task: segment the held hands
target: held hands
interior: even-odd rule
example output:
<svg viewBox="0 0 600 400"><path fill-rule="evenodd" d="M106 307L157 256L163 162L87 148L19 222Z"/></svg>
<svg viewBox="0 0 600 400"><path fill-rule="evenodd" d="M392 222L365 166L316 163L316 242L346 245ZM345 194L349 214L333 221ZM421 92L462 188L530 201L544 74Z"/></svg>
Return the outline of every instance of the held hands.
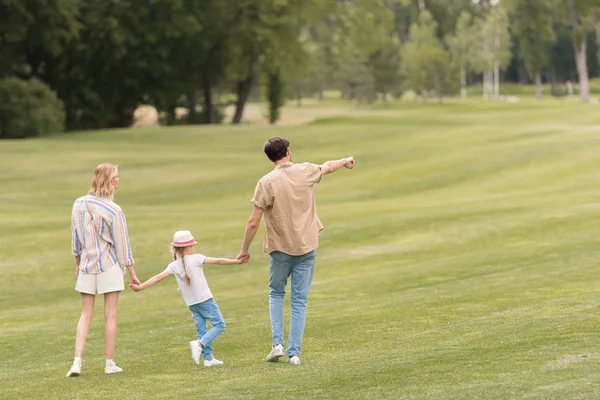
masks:
<svg viewBox="0 0 600 400"><path fill-rule="evenodd" d="M351 169L354 167L355 163L354 156L350 156L345 159L347 161L344 165L344 167L349 168L347 169Z"/></svg>
<svg viewBox="0 0 600 400"><path fill-rule="evenodd" d="M138 292L142 290L141 285L139 284L135 284L130 282L129 286L131 290L135 291L133 292Z"/></svg>
<svg viewBox="0 0 600 400"><path fill-rule="evenodd" d="M138 279L136 275L134 275L130 277L130 287L133 284L138 285L142 284L141 283Z"/></svg>
<svg viewBox="0 0 600 400"><path fill-rule="evenodd" d="M130 280L129 285L130 289L135 291L136 292L140 291L141 289L138 287L142 284L141 283L137 277L136 274L131 274L130 272Z"/></svg>
<svg viewBox="0 0 600 400"><path fill-rule="evenodd" d="M236 259L240 261L239 263L242 264L248 263L251 257L248 251L240 251L240 252L236 258Z"/></svg>

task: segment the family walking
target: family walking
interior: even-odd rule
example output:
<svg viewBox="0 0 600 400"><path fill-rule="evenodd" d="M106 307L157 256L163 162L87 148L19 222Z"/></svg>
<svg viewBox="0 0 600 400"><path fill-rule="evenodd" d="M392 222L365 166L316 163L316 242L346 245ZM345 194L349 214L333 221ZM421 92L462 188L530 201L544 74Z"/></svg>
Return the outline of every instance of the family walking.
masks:
<svg viewBox="0 0 600 400"><path fill-rule="evenodd" d="M240 252L235 259L208 257L195 251L196 241L189 230L176 232L171 243L172 261L165 270L142 283L137 279L124 212L114 201L114 193L119 185L118 167L112 164L101 164L96 168L89 193L75 200L72 212L72 252L75 258L77 282L75 288L81 294L81 315L76 329L75 358L67 376L74 377L81 375L83 351L94 309L96 295L104 294L106 375L123 371L114 362L116 338L116 318L119 294L125 288L124 277L129 272L129 288L140 292L173 274L185 302L191 311L197 331L197 340L189 342L193 361L198 365L202 356L204 366L220 365L224 362L215 358L212 351L212 342L226 329L225 321L208 285L203 270L203 265L216 264L224 265L245 264L250 260L249 248L264 214L265 224L264 251L270 255L269 303L272 337L272 345L266 361L277 361L285 354L289 363L299 365L308 297L313 275L319 232L324 228L317 215L313 187L322 177L344 167L352 169L356 163L352 157L326 162L321 165L309 163L293 164L290 143L285 138L273 137L264 144L264 152L274 165L274 169L258 181L252 200L254 206L246 226ZM287 283L291 277L291 315L287 346L284 353L284 299ZM213 326L207 330L207 320Z"/></svg>

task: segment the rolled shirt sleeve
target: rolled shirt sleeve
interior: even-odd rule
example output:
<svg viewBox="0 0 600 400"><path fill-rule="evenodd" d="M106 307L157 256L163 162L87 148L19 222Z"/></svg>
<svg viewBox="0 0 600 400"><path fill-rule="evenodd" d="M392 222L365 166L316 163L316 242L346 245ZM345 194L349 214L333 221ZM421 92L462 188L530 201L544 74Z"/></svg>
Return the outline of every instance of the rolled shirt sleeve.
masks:
<svg viewBox="0 0 600 400"><path fill-rule="evenodd" d="M320 182L322 175L322 173L321 166L316 164L306 162L301 164L302 167L307 177L307 180L310 185L312 185Z"/></svg>
<svg viewBox="0 0 600 400"><path fill-rule="evenodd" d="M267 184L261 180L257 183L253 197L251 201L255 206L263 210L265 210L273 205L273 196L269 192Z"/></svg>
<svg viewBox="0 0 600 400"><path fill-rule="evenodd" d="M129 265L133 265L134 261L129 240L125 214L120 210L115 214L112 226L112 236L114 247L116 251L118 264L123 268Z"/></svg>

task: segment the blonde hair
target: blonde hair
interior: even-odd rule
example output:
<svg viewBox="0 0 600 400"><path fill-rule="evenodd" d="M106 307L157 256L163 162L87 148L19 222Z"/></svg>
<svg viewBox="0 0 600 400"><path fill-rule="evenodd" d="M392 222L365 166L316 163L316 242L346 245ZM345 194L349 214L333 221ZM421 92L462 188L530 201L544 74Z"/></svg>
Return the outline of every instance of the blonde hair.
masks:
<svg viewBox="0 0 600 400"><path fill-rule="evenodd" d="M108 197L112 199L114 194L115 189L112 184L112 180L118 175L118 166L113 164L108 163L104 163L97 166L95 170L93 178L91 187L88 194L95 194L99 196L103 196Z"/></svg>
<svg viewBox="0 0 600 400"><path fill-rule="evenodd" d="M191 279L187 272L186 266L185 265L184 252L188 247L192 247L193 245L192 246L180 247L176 247L171 245L170 249L173 256L173 260L175 261L176 260L181 259L183 266L185 277L186 282L189 287L191 284Z"/></svg>

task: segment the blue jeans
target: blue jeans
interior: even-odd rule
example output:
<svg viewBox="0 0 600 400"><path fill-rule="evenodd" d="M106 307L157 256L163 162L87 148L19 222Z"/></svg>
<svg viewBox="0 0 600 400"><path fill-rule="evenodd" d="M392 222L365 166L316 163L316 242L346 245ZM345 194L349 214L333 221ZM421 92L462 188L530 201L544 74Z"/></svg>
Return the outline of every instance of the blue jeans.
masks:
<svg viewBox="0 0 600 400"><path fill-rule="evenodd" d="M291 315L288 342L286 353L289 357L300 355L305 324L306 311L308 296L313 276L316 250L296 257L282 252L274 251L270 253L270 261L269 304L272 333L272 345L283 344L284 314L284 298L286 291L287 281L291 274Z"/></svg>
<svg viewBox="0 0 600 400"><path fill-rule="evenodd" d="M209 361L213 358L211 345L214 341L224 330L226 325L216 302L212 298L203 302L189 306L189 307L192 312L192 317L196 326L198 339L203 346L202 353L204 359ZM207 319L212 324L212 328L207 333Z"/></svg>

